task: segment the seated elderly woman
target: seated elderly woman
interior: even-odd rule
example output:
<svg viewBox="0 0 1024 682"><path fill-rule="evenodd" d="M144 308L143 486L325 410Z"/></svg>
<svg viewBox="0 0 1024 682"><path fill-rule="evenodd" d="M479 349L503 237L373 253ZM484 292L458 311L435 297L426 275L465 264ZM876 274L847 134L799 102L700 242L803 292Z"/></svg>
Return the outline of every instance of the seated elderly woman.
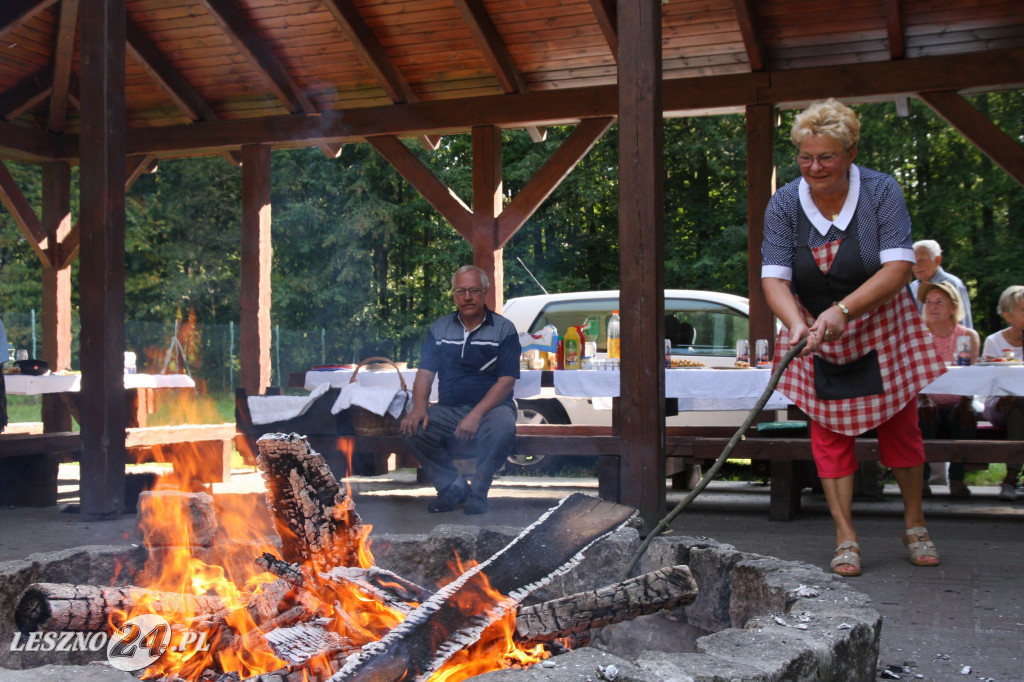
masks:
<svg viewBox="0 0 1024 682"><path fill-rule="evenodd" d="M998 305L999 312L1010 326L1006 329L986 337L983 354L985 360L1002 360L1011 358L1024 361L1024 286L1015 285L1009 287L1001 294ZM983 417L994 425L1006 429L1006 437L1011 440L1024 440L1024 398L1017 396L991 396L986 399ZM1005 478L1001 485L999 499L1016 500L1016 484L1020 471L1020 466L1008 464Z"/></svg>
<svg viewBox="0 0 1024 682"><path fill-rule="evenodd" d="M957 339L966 335L971 341L971 362L977 361L980 347L980 338L977 332L963 325L963 306L955 286L949 282L922 282L917 295L923 305L923 318L932 339L935 349L947 364L957 364ZM922 393L918 395L918 407L919 423L923 438L975 439L977 433L977 418L973 408L973 396L966 396ZM965 497L971 494L964 481L964 463L950 463L948 475L950 492L952 497ZM926 465L923 493L928 495L932 494L927 482L928 474Z"/></svg>

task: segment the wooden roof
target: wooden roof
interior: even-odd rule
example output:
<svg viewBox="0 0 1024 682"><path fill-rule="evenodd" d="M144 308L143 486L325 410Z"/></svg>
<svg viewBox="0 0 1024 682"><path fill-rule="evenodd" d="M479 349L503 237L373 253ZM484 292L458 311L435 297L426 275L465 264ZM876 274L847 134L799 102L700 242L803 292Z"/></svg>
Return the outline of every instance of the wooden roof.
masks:
<svg viewBox="0 0 1024 682"><path fill-rule="evenodd" d="M615 114L616 53L615 0L127 0L126 104L129 154L179 155L236 149L245 142L291 145L318 144L329 154L341 143L377 134L418 135L431 145L438 135L482 124L529 128L535 136L543 135L543 125ZM667 115L737 110L756 103L797 104L829 94L854 100L906 96L922 91L1020 87L1024 82L1024 4L1019 0L669 0L662 7L664 98ZM79 73L78 0L5 0L0 5L0 120L0 156L37 160L77 157Z"/></svg>

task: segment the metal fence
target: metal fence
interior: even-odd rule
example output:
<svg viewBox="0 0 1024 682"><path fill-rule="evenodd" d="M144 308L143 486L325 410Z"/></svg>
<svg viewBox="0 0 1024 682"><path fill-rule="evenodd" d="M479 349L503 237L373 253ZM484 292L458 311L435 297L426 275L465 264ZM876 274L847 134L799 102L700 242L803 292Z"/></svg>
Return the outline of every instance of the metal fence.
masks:
<svg viewBox="0 0 1024 682"><path fill-rule="evenodd" d="M164 323L129 321L125 325L126 351L135 353L138 373L186 373L193 377L201 388L208 392L231 393L239 381L240 327L238 323L218 324L195 324L185 320ZM287 387L289 372L304 372L314 365L359 361L351 350L343 347L349 344L349 340L325 328L310 330L285 329L277 325L271 328L271 385ZM38 312L26 313L7 313L2 315L12 360L17 349L25 349L31 359L41 355L41 327ZM79 319L72 319L72 351L71 370L80 369Z"/></svg>

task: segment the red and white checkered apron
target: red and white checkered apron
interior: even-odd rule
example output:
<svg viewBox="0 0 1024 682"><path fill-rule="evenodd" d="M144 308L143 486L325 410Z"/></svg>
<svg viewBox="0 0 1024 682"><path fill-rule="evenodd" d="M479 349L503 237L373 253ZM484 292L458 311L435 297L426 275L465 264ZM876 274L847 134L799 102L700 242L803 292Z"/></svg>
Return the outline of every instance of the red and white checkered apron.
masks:
<svg viewBox="0 0 1024 682"><path fill-rule="evenodd" d="M836 341L823 343L817 352L824 360L837 364L845 364L860 358L872 349L877 350L884 394L836 400L819 400L816 395L813 358L809 356L793 358L776 388L789 398L813 420L831 430L845 435L856 436L885 422L917 395L921 389L946 371L946 364L937 353L919 312L905 288L896 296L873 311L850 322L842 338ZM827 273L841 241L837 240L812 250L816 263ZM774 363L778 363L790 347L787 329L783 328L776 343ZM801 305L804 321L810 327L815 318Z"/></svg>

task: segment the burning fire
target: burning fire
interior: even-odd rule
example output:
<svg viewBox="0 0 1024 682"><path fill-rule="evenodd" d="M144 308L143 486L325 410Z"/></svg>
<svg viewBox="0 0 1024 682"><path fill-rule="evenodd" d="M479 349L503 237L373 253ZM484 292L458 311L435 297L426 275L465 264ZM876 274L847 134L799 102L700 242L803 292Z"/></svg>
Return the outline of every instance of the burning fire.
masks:
<svg viewBox="0 0 1024 682"><path fill-rule="evenodd" d="M326 679L340 664L321 654L297 666L277 657L264 636L275 628L314 619L354 648L378 640L404 620L405 612L369 597L351 582L318 581L317 591L299 588L258 567L253 560L265 552L280 557L280 548L266 540L268 529L253 523L254 509L244 507L245 496L226 495L217 498L215 537L203 521L213 516L197 513L194 496L153 494L147 497L142 518L149 558L143 570L131 581L153 592L217 598L222 608L214 614L188 609L168 613L165 603L158 605L149 599L137 601L132 611L113 614L109 624L112 632L129 618L148 613L161 613L173 627L169 648L141 674L144 679L172 677L196 682L208 671L238 674L241 679L284 669L303 669L306 680ZM486 630L478 643L454 655L430 680L455 682L489 671L531 664L548 657L543 645L524 651L514 643L515 614L514 609ZM484 575L478 595L462 607L484 610L502 602L504 597L491 589ZM359 569L373 567L368 525L364 525L358 548ZM175 489L180 482L169 476L159 478L158 490ZM464 566L457 558L452 570L458 575L476 564ZM303 575L316 577L316 566L302 566ZM270 605L269 617L252 604ZM290 609L278 606L283 602L293 605Z"/></svg>

